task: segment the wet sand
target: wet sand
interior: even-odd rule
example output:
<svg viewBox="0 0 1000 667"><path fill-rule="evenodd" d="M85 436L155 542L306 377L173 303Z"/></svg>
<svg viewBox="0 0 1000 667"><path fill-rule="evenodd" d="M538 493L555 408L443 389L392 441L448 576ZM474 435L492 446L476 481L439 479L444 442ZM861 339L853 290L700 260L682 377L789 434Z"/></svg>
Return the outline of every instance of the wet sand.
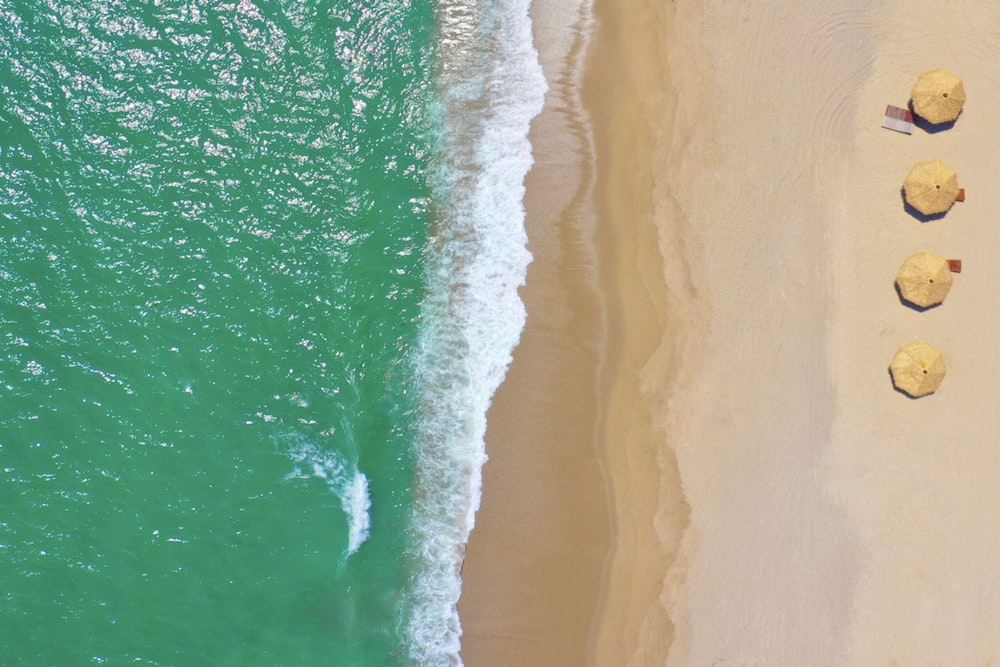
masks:
<svg viewBox="0 0 1000 667"><path fill-rule="evenodd" d="M638 29L650 16L631 0L624 6L598 6L599 43L587 49L592 18L568 3L536 3L533 15L541 57L551 88L545 112L534 123L532 135L536 163L527 180L527 223L533 260L523 294L529 318L511 368L490 412L482 503L466 557L460 613L464 630L462 655L467 665L545 664L550 665L619 664L618 657L653 649L665 661L670 623L658 599L662 579L669 566L687 515L670 450L659 448L664 439L658 412L669 376L642 376L648 358L670 356L678 336L666 313L673 298L666 289L655 225L655 151L634 150L637 142L657 141L656 117L666 100L661 95L642 97L657 86L665 71L655 56L657 34ZM675 516L656 516L660 504L676 508Z"/></svg>
<svg viewBox="0 0 1000 667"><path fill-rule="evenodd" d="M578 100L572 61L585 53L585 34L574 4L564 1L534 11L536 40L549 46L540 53L550 88L544 112L534 121L531 134L535 164L526 180L527 227L533 260L521 295L529 315L506 379L494 397L488 417L487 452L490 459L484 467L482 501L466 554L459 611L463 627L462 657L466 665L584 665L589 651L592 620L600 592L604 563L611 538L605 478L599 453L598 423L601 406L598 383L604 325L593 248L594 213L589 194L593 175L589 130Z"/></svg>
<svg viewBox="0 0 1000 667"><path fill-rule="evenodd" d="M580 115L551 63L567 64L558 41L543 38L558 11L541 2L533 10L553 93L534 129L537 165L528 180L528 232L535 257L523 295L530 314L521 347L490 414L483 501L464 566L463 657L467 665L880 665L995 664L1000 658L1000 570L994 555L1000 551L1000 399L991 386L1000 373L994 286L1000 284L1000 191L988 183L1000 166L993 147L999 144L1000 76L993 65L1000 6L971 0L822 3L651 2L598 0L594 12L599 28L587 55ZM970 102L953 128L904 136L878 127L886 103L905 105L918 73L943 65L964 76ZM962 259L966 264L944 306L920 313L900 304L892 280L903 258L922 249ZM900 184L913 162L938 158L954 166L970 196L940 220L920 223L903 209ZM913 401L892 389L887 366L899 344L924 337L943 349L949 372L937 394Z"/></svg>

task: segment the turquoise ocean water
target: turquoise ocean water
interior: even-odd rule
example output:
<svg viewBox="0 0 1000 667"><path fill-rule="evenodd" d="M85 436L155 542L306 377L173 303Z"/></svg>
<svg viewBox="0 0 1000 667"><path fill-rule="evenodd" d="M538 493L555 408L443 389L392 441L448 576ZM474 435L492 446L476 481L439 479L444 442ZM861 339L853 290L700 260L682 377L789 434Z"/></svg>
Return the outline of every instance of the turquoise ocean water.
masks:
<svg viewBox="0 0 1000 667"><path fill-rule="evenodd" d="M486 411L525 319L516 291L527 269L521 185L530 161L527 127L546 89L531 44L526 2L518 0L348 1L0 0L0 594L0 665L459 665L458 569L478 501Z"/></svg>

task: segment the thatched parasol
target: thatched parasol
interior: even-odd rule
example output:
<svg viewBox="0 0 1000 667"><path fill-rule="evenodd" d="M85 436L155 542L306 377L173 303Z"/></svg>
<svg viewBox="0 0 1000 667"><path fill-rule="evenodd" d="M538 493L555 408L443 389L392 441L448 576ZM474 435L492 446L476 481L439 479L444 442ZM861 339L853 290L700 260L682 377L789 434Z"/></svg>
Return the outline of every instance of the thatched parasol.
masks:
<svg viewBox="0 0 1000 667"><path fill-rule="evenodd" d="M920 397L935 392L938 388L946 372L946 368L941 352L925 341L916 341L901 346L890 364L890 370L893 382L896 388L914 398Z"/></svg>
<svg viewBox="0 0 1000 667"><path fill-rule="evenodd" d="M953 280L948 260L929 252L922 252L906 258L897 275L896 283L904 300L921 308L927 308L942 303L950 290Z"/></svg>
<svg viewBox="0 0 1000 667"><path fill-rule="evenodd" d="M959 195L959 189L956 172L940 161L935 160L917 163L913 166L904 181L904 190L907 203L921 213L931 215L947 212Z"/></svg>
<svg viewBox="0 0 1000 667"><path fill-rule="evenodd" d="M911 92L911 98L914 112L932 124L940 124L956 120L961 113L966 97L962 81L958 76L945 69L937 69L921 74Z"/></svg>

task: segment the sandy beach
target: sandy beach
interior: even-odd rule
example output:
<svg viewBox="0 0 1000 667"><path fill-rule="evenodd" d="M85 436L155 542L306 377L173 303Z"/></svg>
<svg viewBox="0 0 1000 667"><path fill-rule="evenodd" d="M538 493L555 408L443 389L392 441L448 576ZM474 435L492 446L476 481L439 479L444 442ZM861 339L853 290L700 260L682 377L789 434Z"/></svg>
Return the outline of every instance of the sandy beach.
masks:
<svg viewBox="0 0 1000 667"><path fill-rule="evenodd" d="M530 248L535 256L523 294L530 318L490 415L483 499L463 572L463 659L469 667L521 665L990 665L1000 661L1000 569L999 400L990 387L1000 368L993 346L1000 326L990 289L1000 282L1000 232L992 219L1000 210L1000 190L988 185L998 168L999 75L993 64L1000 3L965 0L820 3L649 2L598 0L591 16L564 2L535 2L535 33L551 88L547 107L532 129L537 164L526 182ZM944 66L963 77L970 102L953 128L908 136L879 127L886 104L905 105L918 74ZM943 306L919 313L901 304L892 283L903 258L922 249L963 260L964 268ZM969 196L941 219L922 223L905 211L899 188L912 163L938 158L953 166ZM893 390L887 366L900 344L923 338L942 348L949 371L938 393L915 401Z"/></svg>

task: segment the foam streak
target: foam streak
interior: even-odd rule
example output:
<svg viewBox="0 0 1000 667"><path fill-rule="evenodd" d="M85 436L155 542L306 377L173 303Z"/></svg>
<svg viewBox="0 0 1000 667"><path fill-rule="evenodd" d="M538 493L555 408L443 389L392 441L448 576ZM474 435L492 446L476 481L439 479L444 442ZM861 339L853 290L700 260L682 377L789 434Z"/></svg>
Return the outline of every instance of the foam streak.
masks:
<svg viewBox="0 0 1000 667"><path fill-rule="evenodd" d="M533 45L527 0L444 0L439 4L440 28L439 116L442 131L440 159L434 178L436 227L428 250L428 295L424 305L419 368L424 390L418 477L419 490L413 526L417 533L419 574L407 629L413 661L420 665L458 665L461 629L456 607L461 589L460 566L480 498L481 469L486 459L484 439L488 406L507 369L525 321L525 309L517 293L531 258L524 229L523 180L532 163L528 132L531 120L542 108L546 85Z"/></svg>

